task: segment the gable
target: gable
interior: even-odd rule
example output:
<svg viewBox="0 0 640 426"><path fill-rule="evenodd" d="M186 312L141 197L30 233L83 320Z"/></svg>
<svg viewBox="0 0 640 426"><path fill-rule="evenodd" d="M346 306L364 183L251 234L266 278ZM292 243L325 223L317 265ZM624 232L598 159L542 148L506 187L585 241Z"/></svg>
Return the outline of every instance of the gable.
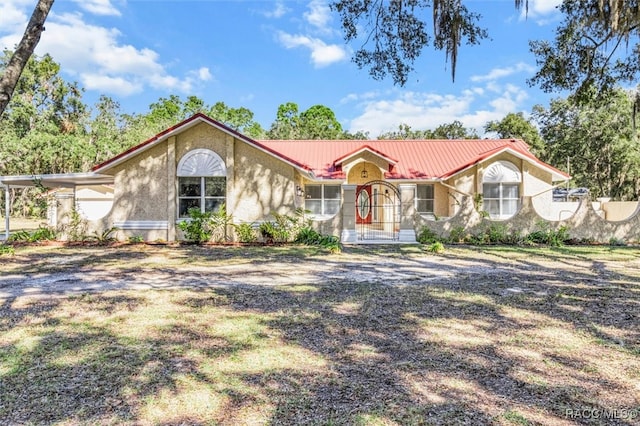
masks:
<svg viewBox="0 0 640 426"><path fill-rule="evenodd" d="M93 172L105 172L174 136L181 140L176 155L179 160L190 149L204 148L203 142L211 143L210 136L195 136L190 143L185 141L191 133L211 134L216 132L220 137L212 138L223 143L215 152L225 159L224 139L231 137L252 147L272 158L287 163L311 179L345 179L345 169L363 161L374 164L384 172L384 178L392 180L444 180L505 152L509 153L535 167L550 173L553 181L563 181L569 179L569 175L541 161L530 152L526 143L516 139L504 140L492 139L458 140L309 140L298 141L266 140L256 141L202 114L197 114L165 131L93 168Z"/></svg>
<svg viewBox="0 0 640 426"><path fill-rule="evenodd" d="M168 138L182 134L187 130L202 124L210 127L219 131L224 135L229 136L248 144L265 153L289 164L303 172L308 173L310 172L309 168L298 162L294 159L288 157L252 139L201 113L198 113L176 125L169 128L136 146L133 147L93 167L92 171L96 173L103 173L156 146L166 141Z"/></svg>

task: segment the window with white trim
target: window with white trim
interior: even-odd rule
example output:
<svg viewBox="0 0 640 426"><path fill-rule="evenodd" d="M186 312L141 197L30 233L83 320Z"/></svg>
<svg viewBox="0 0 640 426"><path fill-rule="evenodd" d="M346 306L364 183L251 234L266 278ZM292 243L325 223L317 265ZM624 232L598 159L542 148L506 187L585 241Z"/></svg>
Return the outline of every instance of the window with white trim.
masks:
<svg viewBox="0 0 640 426"><path fill-rule="evenodd" d="M434 214L434 184L419 184L416 186L415 201L416 211L421 214Z"/></svg>
<svg viewBox="0 0 640 426"><path fill-rule="evenodd" d="M483 208L489 215L493 219L505 219L511 217L518 211L520 204L520 193L521 173L515 165L509 162L504 161L500 161L491 166L485 173L483 177Z"/></svg>
<svg viewBox="0 0 640 426"><path fill-rule="evenodd" d="M216 212L226 200L226 168L220 156L211 150L205 149L197 149L187 153L179 162L177 171L178 181L178 218L185 218L189 216L188 211L193 208L199 208L201 212Z"/></svg>
<svg viewBox="0 0 640 426"><path fill-rule="evenodd" d="M341 203L341 185L330 185L324 184L322 185L305 185L305 209L318 216L331 216L335 215L339 212Z"/></svg>

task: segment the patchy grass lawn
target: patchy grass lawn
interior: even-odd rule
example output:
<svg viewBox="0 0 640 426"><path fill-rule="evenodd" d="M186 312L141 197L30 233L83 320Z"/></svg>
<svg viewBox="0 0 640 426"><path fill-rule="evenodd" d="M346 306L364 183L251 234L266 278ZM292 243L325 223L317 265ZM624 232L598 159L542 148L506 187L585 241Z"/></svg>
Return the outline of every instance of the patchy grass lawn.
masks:
<svg viewBox="0 0 640 426"><path fill-rule="evenodd" d="M302 273L312 273L320 262L351 267L355 274L322 282L282 283L271 276L269 285L233 285L215 288L105 291L45 297L8 296L0 307L0 424L229 424L393 425L398 424L496 424L501 425L638 424L640 417L640 250L631 248L586 247L553 249L487 248L450 248L442 255L427 254L419 246L348 248L339 256L303 248L250 248L150 247L142 245L116 248L19 247L14 257L0 257L0 275L27 274L29 278L68 271L104 269L116 275L120 270L171 270L177 277L196 266L213 279L217 267L225 265L294 265ZM383 270L378 281L357 281L357 271L382 261L412 262L418 273L428 275L431 268L453 269L456 273L424 283L386 281Z"/></svg>

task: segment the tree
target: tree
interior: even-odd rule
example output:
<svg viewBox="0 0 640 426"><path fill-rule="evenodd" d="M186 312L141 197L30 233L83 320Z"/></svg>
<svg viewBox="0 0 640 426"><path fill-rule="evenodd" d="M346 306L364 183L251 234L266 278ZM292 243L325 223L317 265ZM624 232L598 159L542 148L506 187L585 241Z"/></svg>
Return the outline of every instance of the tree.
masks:
<svg viewBox="0 0 640 426"><path fill-rule="evenodd" d="M446 139L450 140L461 139L476 139L479 137L474 129L465 128L460 120L454 120L453 122L440 125L433 130L414 130L408 125L404 123L399 125L398 131L393 131L380 134L377 139L392 140L413 140L436 139Z"/></svg>
<svg viewBox="0 0 640 426"><path fill-rule="evenodd" d="M479 137L477 133L473 129L469 128L465 128L462 123L458 120L454 120L453 122L445 124L440 125L432 132L430 138L435 139L447 139L451 140L460 139L478 139Z"/></svg>
<svg viewBox="0 0 640 426"><path fill-rule="evenodd" d="M87 140L88 110L82 99L83 90L75 83L68 83L59 75L60 67L48 54L40 58L34 55L27 62L10 102L0 120L0 127L4 130L5 142L3 153L9 155L10 160L4 164L8 173L0 171L1 174L17 173L24 174L52 173L78 171L91 163ZM6 52L4 57L0 58L0 64L4 63L10 55Z"/></svg>
<svg viewBox="0 0 640 426"><path fill-rule="evenodd" d="M618 89L599 96L595 94L578 104L572 98L554 99L548 109L538 106L534 108L534 116L539 123L541 135L547 143L547 150L542 159L550 164L561 165L570 164L570 173L576 186L589 188L593 197L612 197L616 199L629 200L637 199L640 191L640 155L638 135L632 124L632 103L635 95Z"/></svg>
<svg viewBox="0 0 640 426"><path fill-rule="evenodd" d="M392 131L383 133L378 136L377 139L382 140L415 140L430 139L432 134L430 130L413 130L407 123L403 123L398 126L398 131Z"/></svg>
<svg viewBox="0 0 640 426"><path fill-rule="evenodd" d="M376 1L364 0L336 0L330 6L339 13L346 42L353 42L363 37L365 43L355 53L353 60L361 68L368 67L371 76L375 79L381 79L390 74L396 84L404 85L413 69L413 64L425 47L431 43L436 49L445 51L446 57L451 64L451 76L455 79L458 49L464 39L467 44L479 44L481 40L488 37L487 31L477 25L480 15L469 11L461 0L435 0L431 1L419 0ZM426 11L430 6L432 11L433 34L429 35ZM523 0L516 0L516 4L520 4Z"/></svg>
<svg viewBox="0 0 640 426"><path fill-rule="evenodd" d="M290 140L299 139L299 122L300 120L298 104L291 102L279 105L276 115L276 119L272 124L267 134L268 138L274 140Z"/></svg>
<svg viewBox="0 0 640 426"><path fill-rule="evenodd" d="M369 131L365 131L359 130L355 132L353 132L345 131L341 137L342 139L347 140L366 140L370 139Z"/></svg>
<svg viewBox="0 0 640 426"><path fill-rule="evenodd" d="M557 27L555 41L530 41L531 50L535 54L539 70L529 82L533 85L538 85L545 91L567 90L578 94L576 100L589 100L592 91L598 93L614 89L622 82L632 82L637 80L640 75L640 16L638 0L564 0L560 8L564 16L564 21Z"/></svg>
<svg viewBox="0 0 640 426"><path fill-rule="evenodd" d="M10 101L16 86L25 66L33 53L40 39L41 34L44 30L44 23L49 12L53 4L54 0L39 0L33 12L22 38L8 63L3 67L0 79L0 118Z"/></svg>
<svg viewBox="0 0 640 426"><path fill-rule="evenodd" d="M248 109L243 107L235 108L229 107L222 102L217 102L205 112L210 116L235 130L256 139L262 138L265 132L261 126L253 119L254 113Z"/></svg>
<svg viewBox="0 0 640 426"><path fill-rule="evenodd" d="M97 164L108 159L130 147L124 136L125 124L126 122L121 112L119 103L108 97L102 94L95 106L95 115L90 124L89 143L93 149L93 163Z"/></svg>
<svg viewBox="0 0 640 426"><path fill-rule="evenodd" d="M519 113L508 113L501 121L490 121L484 126L484 130L488 132L496 132L499 138L508 139L515 138L524 140L531 148L531 152L538 157L542 157L545 151L545 143L541 137L537 128L528 120L524 116L520 111Z"/></svg>
<svg viewBox="0 0 640 426"><path fill-rule="evenodd" d="M333 111L328 107L321 105L315 105L300 114L298 105L292 102L279 105L276 118L267 134L269 139L280 140L328 139L339 139L345 136L341 125L337 120Z"/></svg>
<svg viewBox="0 0 640 426"><path fill-rule="evenodd" d="M264 135L264 131L260 125L253 120L254 115L252 111L244 107L236 108L229 107L223 102L217 102L212 106L206 105L203 100L195 96L189 96L185 101L176 95L170 95L169 98L160 98L158 101L151 104L149 113L145 115L143 121L147 122L147 127L154 130L149 136L151 136L197 113L203 113L219 121L233 129L258 139Z"/></svg>
<svg viewBox="0 0 640 426"><path fill-rule="evenodd" d="M333 111L328 107L321 105L315 105L300 114L300 135L301 139L338 139L342 137L343 133L342 126L337 120Z"/></svg>
<svg viewBox="0 0 640 426"><path fill-rule="evenodd" d="M455 79L458 50L463 41L471 45L478 44L489 35L487 31L479 26L480 15L468 10L464 3L472 4L471 0L407 0L379 1L363 0L334 0L330 5L340 16L344 37L347 42L362 42L361 47L354 52L353 61L361 68L368 68L373 79L381 79L390 74L395 84L404 85L409 75L414 69L414 62L430 44L435 49L445 51L446 61L451 63L451 79ZM619 49L638 36L640 29L640 14L638 10L638 0L564 0L560 9L567 17L559 29L555 47L545 42L534 42L531 47L539 58L540 73L532 79L532 84L541 84L544 89L565 88L569 89L601 80L611 69L613 80L619 75L637 73L640 54L637 44L627 51L625 59L623 54L615 56ZM528 10L528 0L514 0L515 8ZM603 66L613 60L613 65L606 70ZM431 21L432 32L428 31ZM611 81L605 77L603 82Z"/></svg>

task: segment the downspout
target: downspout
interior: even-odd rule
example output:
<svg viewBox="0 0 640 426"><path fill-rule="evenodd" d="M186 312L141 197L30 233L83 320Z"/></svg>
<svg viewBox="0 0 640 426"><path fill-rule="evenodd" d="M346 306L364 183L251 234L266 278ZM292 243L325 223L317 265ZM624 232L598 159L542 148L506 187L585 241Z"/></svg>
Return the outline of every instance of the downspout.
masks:
<svg viewBox="0 0 640 426"><path fill-rule="evenodd" d="M10 195L9 193L10 189L9 184L5 185L5 241L9 241L10 230L9 232L10 226Z"/></svg>

